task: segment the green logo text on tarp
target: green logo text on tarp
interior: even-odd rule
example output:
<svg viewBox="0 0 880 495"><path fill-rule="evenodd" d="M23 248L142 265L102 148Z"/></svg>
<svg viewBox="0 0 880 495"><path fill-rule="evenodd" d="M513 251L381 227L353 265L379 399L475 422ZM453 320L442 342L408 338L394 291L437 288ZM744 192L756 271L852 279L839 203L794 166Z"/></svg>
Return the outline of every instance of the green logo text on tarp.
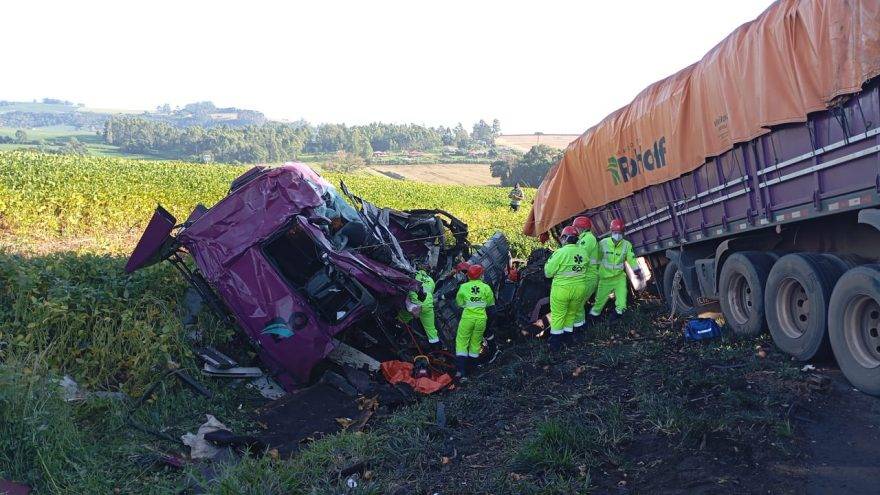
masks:
<svg viewBox="0 0 880 495"><path fill-rule="evenodd" d="M653 147L641 152L637 152L634 157L625 156L613 157L609 157L608 162L607 169L612 178L614 185L627 182L638 174L643 171L647 173L666 166L666 158L665 137L662 137L653 143Z"/></svg>

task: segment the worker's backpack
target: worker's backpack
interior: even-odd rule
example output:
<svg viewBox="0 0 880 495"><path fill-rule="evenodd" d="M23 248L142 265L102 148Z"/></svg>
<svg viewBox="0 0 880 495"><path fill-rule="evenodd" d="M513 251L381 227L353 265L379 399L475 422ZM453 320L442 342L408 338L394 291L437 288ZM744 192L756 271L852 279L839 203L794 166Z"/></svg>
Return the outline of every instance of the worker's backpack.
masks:
<svg viewBox="0 0 880 495"><path fill-rule="evenodd" d="M720 336L722 332L720 327L714 319L708 318L695 318L689 320L684 326L684 335L686 341L696 341L712 339Z"/></svg>

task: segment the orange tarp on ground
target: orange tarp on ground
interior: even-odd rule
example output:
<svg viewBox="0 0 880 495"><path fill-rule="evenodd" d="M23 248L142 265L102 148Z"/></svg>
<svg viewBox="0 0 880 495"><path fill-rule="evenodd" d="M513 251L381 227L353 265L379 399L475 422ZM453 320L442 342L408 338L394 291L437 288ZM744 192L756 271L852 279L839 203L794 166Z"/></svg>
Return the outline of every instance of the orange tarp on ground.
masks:
<svg viewBox="0 0 880 495"><path fill-rule="evenodd" d="M697 63L644 89L630 104L614 112L569 145L562 158L549 172L540 186L523 232L531 236L541 233L576 214L625 197L642 188L669 180L698 168L709 157L716 156L767 131L766 126L805 121L808 113L825 109L833 98L859 91L863 83L880 73L880 0L779 0L753 21L738 28Z"/></svg>
<svg viewBox="0 0 880 495"><path fill-rule="evenodd" d="M452 381L452 377L448 373L436 374L427 377L417 378L412 377L413 364L408 362L400 361L386 361L381 363L380 367L383 374L387 381L392 384L403 382L408 384L416 391L423 394L430 394L449 386Z"/></svg>

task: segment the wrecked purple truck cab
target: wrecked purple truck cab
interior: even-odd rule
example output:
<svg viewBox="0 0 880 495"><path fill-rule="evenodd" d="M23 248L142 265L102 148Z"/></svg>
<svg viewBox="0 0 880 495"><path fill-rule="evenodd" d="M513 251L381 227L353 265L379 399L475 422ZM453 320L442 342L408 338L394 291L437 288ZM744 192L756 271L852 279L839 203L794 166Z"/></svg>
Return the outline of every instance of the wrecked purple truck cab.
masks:
<svg viewBox="0 0 880 495"><path fill-rule="evenodd" d="M400 310L406 308L407 293L420 290L420 285L413 277L416 265L428 267L435 279L440 278L435 296L450 292L457 283L448 277L455 262L470 257L466 224L440 210L413 210L405 212L379 208L350 193L343 183L341 188L358 209L347 203L333 186L303 163L291 163L275 168L255 167L235 180L227 196L208 210L199 204L183 225L159 205L126 266L127 273L169 259L211 307L234 320L257 348L271 375L289 390L309 381L312 369L334 349L339 334L349 329L363 327L364 322L386 329ZM498 233L491 240L497 252L504 252L494 264L506 266L509 255L505 238ZM453 317L437 323L446 343L454 338ZM186 252L194 259L195 269L183 261ZM393 336L386 334L389 349L397 349ZM496 284L501 282L501 273L492 273ZM440 302L440 312L451 302Z"/></svg>

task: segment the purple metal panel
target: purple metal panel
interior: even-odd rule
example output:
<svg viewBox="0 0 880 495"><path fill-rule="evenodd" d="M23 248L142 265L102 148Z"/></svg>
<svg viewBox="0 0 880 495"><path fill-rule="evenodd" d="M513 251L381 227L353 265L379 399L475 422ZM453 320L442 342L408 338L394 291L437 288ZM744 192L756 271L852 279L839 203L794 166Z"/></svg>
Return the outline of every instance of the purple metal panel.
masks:
<svg viewBox="0 0 880 495"><path fill-rule="evenodd" d="M306 166L285 165L271 170L248 182L219 202L179 235L179 240L190 249L202 273L209 281L254 245L261 243L281 229L295 215L321 204L321 199L313 188L304 181Z"/></svg>
<svg viewBox="0 0 880 495"><path fill-rule="evenodd" d="M152 217L134 250L129 258L125 267L125 272L130 273L149 265L161 261L161 249L174 240L170 235L176 223L175 217L158 205Z"/></svg>

